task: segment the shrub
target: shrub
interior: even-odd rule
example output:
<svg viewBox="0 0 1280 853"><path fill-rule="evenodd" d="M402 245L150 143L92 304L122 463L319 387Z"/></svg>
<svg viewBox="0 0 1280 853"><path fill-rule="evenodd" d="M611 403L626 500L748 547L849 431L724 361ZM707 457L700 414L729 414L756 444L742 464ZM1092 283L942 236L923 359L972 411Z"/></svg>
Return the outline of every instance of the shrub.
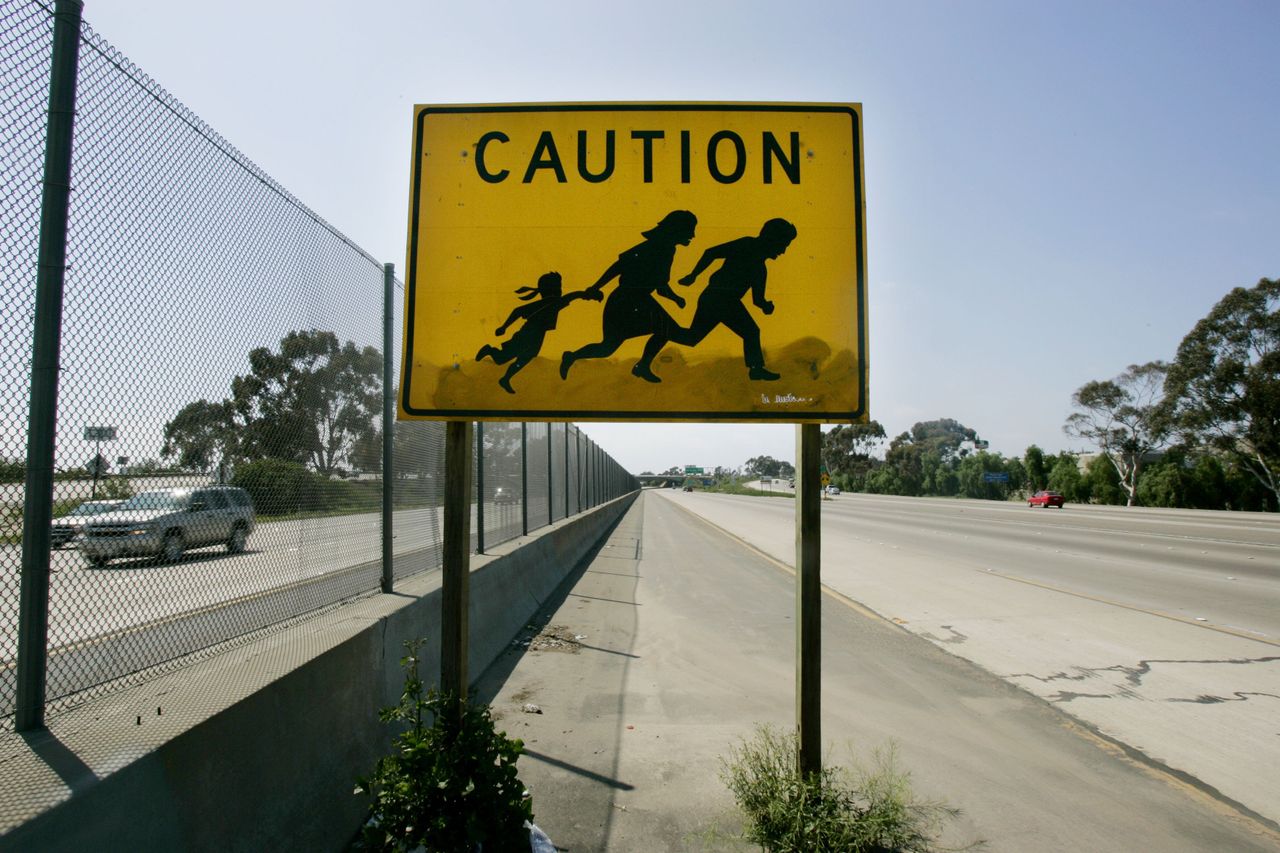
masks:
<svg viewBox="0 0 1280 853"><path fill-rule="evenodd" d="M250 495L256 512L265 515L280 515L318 509L319 497L316 478L306 467L298 463L274 458L265 458L237 466L231 482L235 486L242 488Z"/></svg>
<svg viewBox="0 0 1280 853"><path fill-rule="evenodd" d="M425 688L418 675L418 642L410 642L401 664L406 670L405 684L399 704L379 712L383 723L404 723L409 727L393 739L393 752L379 759L371 776L359 778L354 792L373 796L371 820L362 832L363 849L399 851L422 847L429 851L509 851L530 849L531 799L517 775L516 763L524 744L496 731L488 707L463 703L462 708L450 697Z"/></svg>
<svg viewBox="0 0 1280 853"><path fill-rule="evenodd" d="M875 853L880 852L925 853L934 849L934 835L945 820L958 816L959 811L941 804L914 802L907 773L896 769L894 748L877 752L874 768L854 774L839 768L825 767L817 774L803 778L797 767L797 735L782 733L773 727L762 726L724 761L721 775L746 819L743 836L771 853Z"/></svg>

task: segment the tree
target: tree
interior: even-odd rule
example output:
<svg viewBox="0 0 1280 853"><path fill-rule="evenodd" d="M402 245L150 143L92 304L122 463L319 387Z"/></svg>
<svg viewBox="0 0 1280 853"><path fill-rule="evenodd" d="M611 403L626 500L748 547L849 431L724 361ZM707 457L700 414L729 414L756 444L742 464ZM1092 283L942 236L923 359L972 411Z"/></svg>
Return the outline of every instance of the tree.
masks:
<svg viewBox="0 0 1280 853"><path fill-rule="evenodd" d="M25 481L26 474L24 462L16 459L0 458L0 483L21 483Z"/></svg>
<svg viewBox="0 0 1280 853"><path fill-rule="evenodd" d="M1187 446L1207 447L1228 457L1257 479L1270 493L1275 504L1280 507L1280 279L1263 279L1251 289L1238 287L1229 292L1183 339L1167 375L1162 412Z"/></svg>
<svg viewBox="0 0 1280 853"><path fill-rule="evenodd" d="M358 348L352 341L341 345L333 332L313 330L288 333L281 341L279 353L262 346L249 352L250 373L232 379L230 398L217 403L202 399L186 406L165 426L164 458L176 457L183 469L207 471L218 465L268 458L303 464L326 476L336 472L343 461L350 461L353 452L362 465L370 461L370 449L379 443L378 423L381 410L381 354L373 347Z"/></svg>
<svg viewBox="0 0 1280 853"><path fill-rule="evenodd" d="M892 494L915 496L921 494L924 481L924 447L913 442L909 433L903 432L893 439L886 454L885 465L878 470L874 479L876 491Z"/></svg>
<svg viewBox="0 0 1280 853"><path fill-rule="evenodd" d="M910 430L910 440L936 454L944 464L968 454L968 449L961 449L965 442L977 443L977 432L950 418L936 420L916 423Z"/></svg>
<svg viewBox="0 0 1280 853"><path fill-rule="evenodd" d="M1166 419L1159 413L1159 400L1168 365L1159 360L1142 365L1131 365L1115 379L1088 382L1076 391L1072 399L1073 406L1080 410L1068 416L1063 432L1093 442L1114 467L1130 507L1134 504L1138 478L1145 456L1163 445Z"/></svg>
<svg viewBox="0 0 1280 853"><path fill-rule="evenodd" d="M872 453L886 437L885 430L879 422L873 420L866 423L840 425L823 434L821 458L829 473L834 476L840 475L851 476L863 473L871 467Z"/></svg>
<svg viewBox="0 0 1280 853"><path fill-rule="evenodd" d="M279 354L261 346L249 353L251 373L232 380L232 399L238 415L247 423L245 441L254 456L278 458L306 463L319 473L329 475L347 455L356 441L373 429L381 406L381 353L374 347L357 348L352 341L341 345L333 332L313 330L288 333L281 341Z"/></svg>
<svg viewBox="0 0 1280 853"><path fill-rule="evenodd" d="M1087 462L1085 473L1079 485L1081 491L1092 503L1108 505L1132 505L1132 501L1124 487L1118 470L1106 457L1100 455Z"/></svg>
<svg viewBox="0 0 1280 853"><path fill-rule="evenodd" d="M1028 487L1032 492L1045 488L1049 472L1046 463L1043 451L1038 446L1033 444L1026 449L1024 456L1024 461L1028 483Z"/></svg>
<svg viewBox="0 0 1280 853"><path fill-rule="evenodd" d="M203 472L211 470L215 465L232 465L238 458L239 439L234 407L228 399L216 404L203 399L185 406L164 428L164 444L160 454L165 458L176 457L179 468Z"/></svg>
<svg viewBox="0 0 1280 853"><path fill-rule="evenodd" d="M776 477L787 478L794 477L795 471L793 463L783 460L778 460L768 456L759 456L747 460L744 464L744 470L747 475L758 477Z"/></svg>
<svg viewBox="0 0 1280 853"><path fill-rule="evenodd" d="M348 454L348 460L353 470L376 474L381 471L382 463L382 432L374 427L365 431L356 438Z"/></svg>
<svg viewBox="0 0 1280 853"><path fill-rule="evenodd" d="M956 482L959 494L966 498L997 500L1005 500L1011 490L1018 484L1014 481L1021 479L1020 465L1011 472L1009 463L998 453L994 454L980 451L959 461L955 469ZM1003 482L990 482L985 478L988 473L995 474L1002 473L1008 475L1008 480Z"/></svg>
<svg viewBox="0 0 1280 853"><path fill-rule="evenodd" d="M1078 461L1074 456L1065 453L1046 461L1052 462L1046 482L1048 488L1063 495L1067 501L1083 503L1090 501L1090 491L1080 471Z"/></svg>

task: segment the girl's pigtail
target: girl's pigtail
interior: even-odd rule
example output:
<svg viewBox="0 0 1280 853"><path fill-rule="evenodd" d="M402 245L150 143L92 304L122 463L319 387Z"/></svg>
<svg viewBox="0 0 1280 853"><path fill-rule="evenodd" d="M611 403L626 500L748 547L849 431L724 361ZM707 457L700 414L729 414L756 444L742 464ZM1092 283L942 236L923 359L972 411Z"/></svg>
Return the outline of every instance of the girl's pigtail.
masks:
<svg viewBox="0 0 1280 853"><path fill-rule="evenodd" d="M534 299L540 294L536 287L526 287L517 288L515 292L519 297L521 301L528 301Z"/></svg>

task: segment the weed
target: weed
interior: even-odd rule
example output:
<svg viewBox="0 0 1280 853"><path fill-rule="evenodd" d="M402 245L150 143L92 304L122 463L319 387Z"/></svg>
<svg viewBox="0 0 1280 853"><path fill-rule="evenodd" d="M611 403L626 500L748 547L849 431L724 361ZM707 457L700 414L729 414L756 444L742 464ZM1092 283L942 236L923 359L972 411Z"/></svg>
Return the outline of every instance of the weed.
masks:
<svg viewBox="0 0 1280 853"><path fill-rule="evenodd" d="M421 847L428 851L529 850L530 836L525 821L532 822L532 807L528 793L517 776L516 763L524 744L496 730L488 706L463 704L424 686L418 675L418 642L410 642L401 664L406 670L405 686L399 704L379 712L382 722L407 724L408 728L393 739L393 752L379 759L371 776L358 779L355 793L373 796L372 817L361 838L364 850L401 851Z"/></svg>
<svg viewBox="0 0 1280 853"><path fill-rule="evenodd" d="M907 772L897 769L894 747L876 752L873 768L853 772L826 766L819 773L802 778L797 766L797 735L783 733L771 726L760 726L752 739L743 741L723 763L721 775L745 817L743 836L771 853L926 853L937 850L934 840L943 823L959 814L959 810L937 803L914 801Z"/></svg>

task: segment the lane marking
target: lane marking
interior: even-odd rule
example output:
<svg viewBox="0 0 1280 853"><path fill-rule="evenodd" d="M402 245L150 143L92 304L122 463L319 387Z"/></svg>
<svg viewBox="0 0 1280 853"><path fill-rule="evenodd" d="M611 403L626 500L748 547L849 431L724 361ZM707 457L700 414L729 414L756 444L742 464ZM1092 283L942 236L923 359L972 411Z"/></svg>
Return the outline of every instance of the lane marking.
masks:
<svg viewBox="0 0 1280 853"><path fill-rule="evenodd" d="M1001 572L993 569L985 569L982 573L1058 593L1135 612L1167 619L1198 628L1217 632L1273 646L1280 647L1280 642L1258 632L1200 621L1191 617L1184 617L1173 613L1145 608L1086 593L1073 591L1051 584Z"/></svg>

